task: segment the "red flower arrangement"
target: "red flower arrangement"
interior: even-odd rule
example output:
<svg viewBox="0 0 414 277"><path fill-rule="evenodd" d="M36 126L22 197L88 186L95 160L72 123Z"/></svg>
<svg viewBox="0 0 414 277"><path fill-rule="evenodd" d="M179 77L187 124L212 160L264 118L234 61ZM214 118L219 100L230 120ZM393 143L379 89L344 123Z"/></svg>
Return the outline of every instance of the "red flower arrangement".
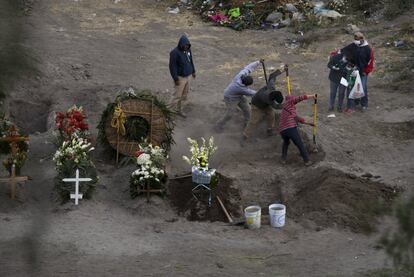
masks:
<svg viewBox="0 0 414 277"><path fill-rule="evenodd" d="M59 112L56 114L55 125L56 129L59 131L62 141L71 139L73 134L75 133L79 136L85 138L89 135L89 127L86 121L86 115L85 115L82 107L78 107L75 105L69 109L66 113Z"/></svg>

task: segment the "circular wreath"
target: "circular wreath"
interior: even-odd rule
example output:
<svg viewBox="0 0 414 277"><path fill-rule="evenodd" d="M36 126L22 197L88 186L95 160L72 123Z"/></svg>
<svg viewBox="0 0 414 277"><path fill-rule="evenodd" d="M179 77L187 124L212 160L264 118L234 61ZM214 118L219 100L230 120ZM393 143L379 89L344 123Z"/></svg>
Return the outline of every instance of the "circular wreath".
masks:
<svg viewBox="0 0 414 277"><path fill-rule="evenodd" d="M145 141L154 145L158 145L168 152L174 142L172 136L173 129L174 125L173 118L174 113L170 110L164 102L160 100L149 91L143 91L137 92L134 88L130 87L120 91L114 102L109 104L103 113L98 127L99 131L98 140L112 150L118 149L119 153L128 156L133 156L139 148L139 144ZM122 125L125 130L124 134L111 124L113 120L114 112L117 107L121 109L125 120Z"/></svg>

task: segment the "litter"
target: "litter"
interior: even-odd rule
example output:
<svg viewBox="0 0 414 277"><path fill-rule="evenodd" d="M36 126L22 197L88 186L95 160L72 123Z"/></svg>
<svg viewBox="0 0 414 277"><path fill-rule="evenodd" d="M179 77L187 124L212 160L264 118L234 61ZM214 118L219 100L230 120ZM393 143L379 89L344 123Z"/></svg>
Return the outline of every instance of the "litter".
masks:
<svg viewBox="0 0 414 277"><path fill-rule="evenodd" d="M337 116L334 114L330 114L326 117L330 118L334 118Z"/></svg>
<svg viewBox="0 0 414 277"><path fill-rule="evenodd" d="M226 15L222 14L219 12L214 15L210 15L209 18L211 20L216 23L225 24L225 23L229 23L229 19Z"/></svg>
<svg viewBox="0 0 414 277"><path fill-rule="evenodd" d="M404 41L400 40L396 41L393 42L395 48L396 47L398 48L404 46Z"/></svg>
<svg viewBox="0 0 414 277"><path fill-rule="evenodd" d="M233 8L228 11L228 16L229 14L230 19L235 19L239 18L241 14L240 12L240 8L236 7L238 8Z"/></svg>
<svg viewBox="0 0 414 277"><path fill-rule="evenodd" d="M178 14L180 11L178 7L177 7L173 9L169 8L171 9L168 11L168 13L173 14Z"/></svg>

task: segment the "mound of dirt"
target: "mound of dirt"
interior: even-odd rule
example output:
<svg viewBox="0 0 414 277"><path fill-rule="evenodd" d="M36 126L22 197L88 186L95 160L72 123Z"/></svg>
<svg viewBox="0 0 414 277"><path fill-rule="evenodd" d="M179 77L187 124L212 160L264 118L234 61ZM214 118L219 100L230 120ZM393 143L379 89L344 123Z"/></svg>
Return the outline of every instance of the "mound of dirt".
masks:
<svg viewBox="0 0 414 277"><path fill-rule="evenodd" d="M397 194L397 190L384 184L367 179L349 175L337 170L332 169L316 170L311 174L307 174L307 178L299 181L299 189L287 203L289 210L289 216L299 221L308 220L315 222L318 226L325 227L337 226L350 229L351 231L361 233L368 233L374 231L378 216L386 212L386 207L390 207L393 200Z"/></svg>
<svg viewBox="0 0 414 277"><path fill-rule="evenodd" d="M384 122L378 123L377 126L378 129L381 134L388 138L391 138L399 140L410 140L414 138L414 120L410 120L412 121L400 122L392 123Z"/></svg>
<svg viewBox="0 0 414 277"><path fill-rule="evenodd" d="M197 195L198 201L193 194L192 189L197 185L192 182L192 177L181 178L170 180L168 186L170 202L180 216L184 216L191 221L218 221L227 222L227 219L218 202L216 196L219 196L227 210L231 215L231 216L236 218L240 216L241 208L240 203L241 199L239 190L233 186L232 180L218 173L218 184L212 188L212 199L210 208L208 204L208 193L198 193Z"/></svg>

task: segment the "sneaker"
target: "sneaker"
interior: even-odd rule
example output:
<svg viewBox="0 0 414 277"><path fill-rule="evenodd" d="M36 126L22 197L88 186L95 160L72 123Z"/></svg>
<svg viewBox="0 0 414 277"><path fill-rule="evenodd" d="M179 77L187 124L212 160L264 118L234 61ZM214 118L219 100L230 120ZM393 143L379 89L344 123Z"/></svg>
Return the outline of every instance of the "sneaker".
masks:
<svg viewBox="0 0 414 277"><path fill-rule="evenodd" d="M368 107L364 106L362 106L362 112L363 112L367 111Z"/></svg>
<svg viewBox="0 0 414 277"><path fill-rule="evenodd" d="M310 161L308 161L303 164L306 166L311 166L313 163Z"/></svg>
<svg viewBox="0 0 414 277"><path fill-rule="evenodd" d="M341 107L338 107L337 109L338 113L342 113L343 111Z"/></svg>
<svg viewBox="0 0 414 277"><path fill-rule="evenodd" d="M353 109L346 109L345 112L346 114L350 115L355 112L354 111Z"/></svg>

